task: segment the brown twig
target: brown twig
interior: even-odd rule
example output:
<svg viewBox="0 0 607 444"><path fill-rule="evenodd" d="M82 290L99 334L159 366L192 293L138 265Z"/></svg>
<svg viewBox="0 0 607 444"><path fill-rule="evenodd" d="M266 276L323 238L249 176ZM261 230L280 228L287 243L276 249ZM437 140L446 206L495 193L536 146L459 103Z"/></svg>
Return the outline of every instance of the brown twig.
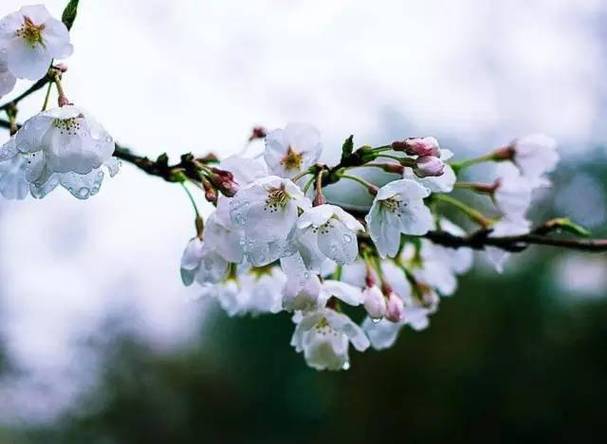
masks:
<svg viewBox="0 0 607 444"><path fill-rule="evenodd" d="M431 231L424 236L436 244L455 249L467 247L477 250L482 250L489 246L499 248L506 251L513 252L519 252L525 249L530 245L538 245L551 246L590 252L607 252L607 239L584 239L558 238L531 233L517 236L493 237L489 237L489 232L484 231L478 232L470 236L456 236L443 231Z"/></svg>

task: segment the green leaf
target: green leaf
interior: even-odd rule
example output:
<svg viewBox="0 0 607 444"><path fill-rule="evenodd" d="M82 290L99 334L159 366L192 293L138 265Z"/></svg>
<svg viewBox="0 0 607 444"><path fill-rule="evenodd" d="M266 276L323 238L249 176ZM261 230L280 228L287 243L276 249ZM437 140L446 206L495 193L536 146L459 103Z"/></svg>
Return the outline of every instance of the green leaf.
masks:
<svg viewBox="0 0 607 444"><path fill-rule="evenodd" d="M572 221L568 218L562 217L564 218L557 218L550 220L543 225L543 231L562 230L577 236L586 237L590 237L591 233L588 229Z"/></svg>
<svg viewBox="0 0 607 444"><path fill-rule="evenodd" d="M62 16L62 21L66 26L69 31L72 27L76 18L79 0L69 0L69 1L64 10Z"/></svg>
<svg viewBox="0 0 607 444"><path fill-rule="evenodd" d="M353 135L350 135L344 142L342 146L342 151L341 160L343 163L345 159L352 154L353 150Z"/></svg>

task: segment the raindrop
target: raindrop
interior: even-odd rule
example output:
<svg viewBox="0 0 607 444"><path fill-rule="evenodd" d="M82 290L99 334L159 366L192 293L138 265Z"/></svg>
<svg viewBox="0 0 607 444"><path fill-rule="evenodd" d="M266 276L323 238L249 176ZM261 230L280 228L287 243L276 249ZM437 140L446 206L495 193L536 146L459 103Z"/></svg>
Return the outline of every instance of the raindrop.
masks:
<svg viewBox="0 0 607 444"><path fill-rule="evenodd" d="M352 240L352 235L347 233L344 233L343 236L343 238L346 243L350 243Z"/></svg>
<svg viewBox="0 0 607 444"><path fill-rule="evenodd" d="M78 192L79 197L83 198L87 198L89 196L90 192L89 188L83 187L79 189Z"/></svg>

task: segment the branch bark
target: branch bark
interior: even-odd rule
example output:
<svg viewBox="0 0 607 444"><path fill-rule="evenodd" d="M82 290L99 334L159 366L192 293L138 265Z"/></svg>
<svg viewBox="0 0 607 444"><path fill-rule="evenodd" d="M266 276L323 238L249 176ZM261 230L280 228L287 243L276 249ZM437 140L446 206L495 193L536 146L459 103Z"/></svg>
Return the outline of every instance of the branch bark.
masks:
<svg viewBox="0 0 607 444"><path fill-rule="evenodd" d="M540 245L558 247L589 252L607 252L607 239L591 239L585 240L581 239L559 238L532 233L517 236L497 237L489 237L488 231L481 231L469 236L456 236L443 231L432 231L423 236L436 244L455 249L465 247L477 250L482 250L489 246L498 248L510 252L519 252L524 250L530 245Z"/></svg>

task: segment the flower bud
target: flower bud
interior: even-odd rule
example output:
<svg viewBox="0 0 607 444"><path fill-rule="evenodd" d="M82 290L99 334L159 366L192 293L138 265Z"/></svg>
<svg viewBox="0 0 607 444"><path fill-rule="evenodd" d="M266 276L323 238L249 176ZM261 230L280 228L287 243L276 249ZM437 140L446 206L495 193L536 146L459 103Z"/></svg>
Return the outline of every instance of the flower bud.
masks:
<svg viewBox="0 0 607 444"><path fill-rule="evenodd" d="M418 158L415 165L413 169L415 174L419 177L426 177L433 176L431 177L441 176L444 172L445 164L438 157L432 156L424 156Z"/></svg>
<svg viewBox="0 0 607 444"><path fill-rule="evenodd" d="M203 188L205 193L205 198L208 202L213 203L217 203L218 195L217 197L217 192L210 182L205 179L205 180L202 181Z"/></svg>
<svg viewBox="0 0 607 444"><path fill-rule="evenodd" d="M388 296L386 307L386 313L385 318L392 322L399 322L403 320L404 316L404 304L401 298L392 291Z"/></svg>
<svg viewBox="0 0 607 444"><path fill-rule="evenodd" d="M404 168L404 166L398 163L386 163L382 165L382 169L387 172L390 173L399 174L403 174Z"/></svg>
<svg viewBox="0 0 607 444"><path fill-rule="evenodd" d="M500 148L493 151L492 155L492 159L496 161L513 160L516 152L515 145L514 141L511 145Z"/></svg>
<svg viewBox="0 0 607 444"><path fill-rule="evenodd" d="M250 136L249 139L250 142L258 139L262 139L266 137L267 133L266 129L265 128L260 126L257 126L253 128Z"/></svg>
<svg viewBox="0 0 607 444"><path fill-rule="evenodd" d="M440 157L440 147L438 141L433 137L425 137L423 138L409 138L402 141L397 141L392 143L392 149L396 151L403 151L409 155L416 155L421 157L428 156Z"/></svg>
<svg viewBox="0 0 607 444"><path fill-rule="evenodd" d="M209 179L213 185L227 197L233 197L239 189L238 184L235 182L233 174L231 172L219 169L214 167L210 168L213 174L209 175Z"/></svg>
<svg viewBox="0 0 607 444"><path fill-rule="evenodd" d="M387 305L386 303L386 299L379 288L375 285L364 288L362 294L364 307L368 314L371 319L379 319L383 318L386 314Z"/></svg>

